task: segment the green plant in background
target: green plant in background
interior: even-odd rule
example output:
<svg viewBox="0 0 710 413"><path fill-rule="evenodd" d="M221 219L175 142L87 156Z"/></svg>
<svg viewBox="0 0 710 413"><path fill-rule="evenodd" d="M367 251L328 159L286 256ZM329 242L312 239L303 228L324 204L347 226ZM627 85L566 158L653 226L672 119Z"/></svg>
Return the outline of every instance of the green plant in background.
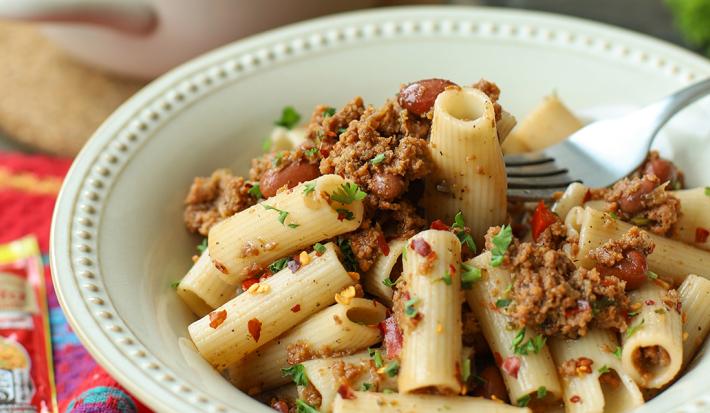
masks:
<svg viewBox="0 0 710 413"><path fill-rule="evenodd" d="M675 23L688 43L703 50L706 54L710 56L710 0L665 0L674 15Z"/></svg>

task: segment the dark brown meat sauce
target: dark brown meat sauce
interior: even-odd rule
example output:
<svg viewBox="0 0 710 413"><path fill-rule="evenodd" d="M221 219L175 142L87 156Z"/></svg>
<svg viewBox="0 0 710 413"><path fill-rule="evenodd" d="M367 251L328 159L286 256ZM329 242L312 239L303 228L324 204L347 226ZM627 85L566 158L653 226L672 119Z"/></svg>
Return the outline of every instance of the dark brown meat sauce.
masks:
<svg viewBox="0 0 710 413"><path fill-rule="evenodd" d="M563 227L558 222L545 230L549 233L541 236L542 243L521 242L514 238L505 255L502 266L511 271L513 278L510 294L511 304L503 310L518 327L527 326L547 336L561 335L573 338L585 335L590 327L613 328L623 332L627 328L626 317L629 301L624 291L625 282L613 276L603 278L596 269L577 268L561 248L564 243L560 235ZM502 228L493 226L486 235L486 248L490 251L493 247L492 239Z"/></svg>

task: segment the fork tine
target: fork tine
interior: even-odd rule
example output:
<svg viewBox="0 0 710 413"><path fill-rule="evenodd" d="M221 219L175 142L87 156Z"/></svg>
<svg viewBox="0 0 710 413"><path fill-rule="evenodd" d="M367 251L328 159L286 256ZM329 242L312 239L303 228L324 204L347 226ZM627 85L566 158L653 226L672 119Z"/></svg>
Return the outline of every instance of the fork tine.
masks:
<svg viewBox="0 0 710 413"><path fill-rule="evenodd" d="M550 188L546 189L514 189L508 188L507 194L509 199L515 201L530 201L547 200L551 199L553 195L561 189L554 189Z"/></svg>
<svg viewBox="0 0 710 413"><path fill-rule="evenodd" d="M554 163L547 163L543 165L538 165L506 168L507 176L510 178L537 177L549 177L567 174L569 171L566 169L558 169Z"/></svg>
<svg viewBox="0 0 710 413"><path fill-rule="evenodd" d="M554 163L554 159L548 156L543 153L530 153L532 154L514 155L505 155L504 159L506 167L517 167L524 166L537 165L549 163Z"/></svg>
<svg viewBox="0 0 710 413"><path fill-rule="evenodd" d="M508 178L508 188L515 189L520 189L529 188L534 189L557 188L565 188L570 184L574 182L580 182L580 180L575 180L566 175L547 177L526 177Z"/></svg>

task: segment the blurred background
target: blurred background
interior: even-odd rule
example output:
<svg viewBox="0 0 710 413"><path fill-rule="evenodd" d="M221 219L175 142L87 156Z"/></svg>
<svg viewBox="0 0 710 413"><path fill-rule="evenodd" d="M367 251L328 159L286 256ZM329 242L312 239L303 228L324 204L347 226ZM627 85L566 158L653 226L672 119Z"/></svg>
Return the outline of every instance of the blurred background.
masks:
<svg viewBox="0 0 710 413"><path fill-rule="evenodd" d="M283 2L276 0L249 1L224 0L0 0L0 134L0 150L38 151L63 156L73 156L103 120L119 105L155 76L196 55L230 41L277 26L322 15L363 8L418 4L447 4L527 9L556 13L594 20L634 30L680 45L700 54L710 53L710 0L459 0L439 1L349 0L330 1L306 0Z"/></svg>

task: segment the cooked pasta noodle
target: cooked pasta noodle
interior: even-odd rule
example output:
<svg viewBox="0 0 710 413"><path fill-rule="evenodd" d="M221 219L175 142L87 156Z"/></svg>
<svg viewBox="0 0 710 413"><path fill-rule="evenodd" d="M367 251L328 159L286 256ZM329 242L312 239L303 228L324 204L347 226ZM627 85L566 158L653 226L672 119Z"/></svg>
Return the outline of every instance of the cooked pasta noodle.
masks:
<svg viewBox="0 0 710 413"><path fill-rule="evenodd" d="M710 331L710 280L691 274L685 280L678 289L683 315L685 317L683 325L683 368L691 361Z"/></svg>
<svg viewBox="0 0 710 413"><path fill-rule="evenodd" d="M401 270L401 262L402 250L406 244L406 240L396 239L388 242L388 247L389 251L388 255L379 254L372 267L363 277L362 281L363 287L367 292L377 297L384 303L391 307L392 301L393 291L392 287L385 285L386 281L394 282L393 276L400 276L396 272L398 262Z"/></svg>
<svg viewBox="0 0 710 413"><path fill-rule="evenodd" d="M674 238L699 248L706 250L710 250L710 237L706 236L698 236L705 231L710 231L710 196L706 195L706 189L701 187L697 188L670 192L681 201L681 212L676 227L676 231L672 234Z"/></svg>
<svg viewBox="0 0 710 413"><path fill-rule="evenodd" d="M511 406L500 402L476 397L449 397L426 395L384 394L380 393L354 392L353 397L349 399L345 399L338 395L335 399L333 413L355 413L370 412L393 413L428 413L433 412L468 413L474 412L479 413L530 413L531 409Z"/></svg>
<svg viewBox="0 0 710 413"><path fill-rule="evenodd" d="M214 266L206 250L205 250L177 286L177 293L188 306L197 316L202 317L214 309L224 304L236 295L236 287L229 284L222 280L221 274Z"/></svg>

